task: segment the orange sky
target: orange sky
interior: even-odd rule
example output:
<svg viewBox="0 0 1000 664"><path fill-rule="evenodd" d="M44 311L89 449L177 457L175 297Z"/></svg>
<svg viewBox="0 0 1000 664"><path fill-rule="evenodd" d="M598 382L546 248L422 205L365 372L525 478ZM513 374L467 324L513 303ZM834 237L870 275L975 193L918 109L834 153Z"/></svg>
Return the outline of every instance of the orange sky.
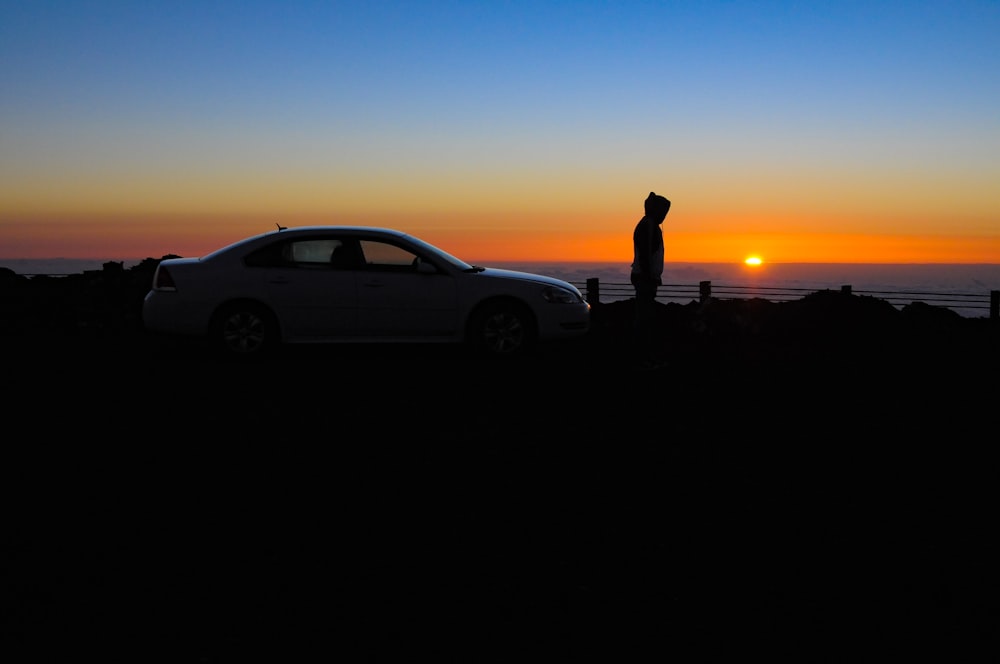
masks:
<svg viewBox="0 0 1000 664"><path fill-rule="evenodd" d="M169 254L199 256L243 237L274 229L276 220L288 226L329 221L328 217L308 215L139 215L135 218L97 214L74 216L69 222L37 215L18 222L0 217L0 258L91 258L109 260L156 258ZM732 231L697 232L689 229L698 224L678 223L669 215L664 224L667 262L741 262L752 254L772 263L1000 263L1000 235L901 234L845 232L742 231L736 222ZM494 261L631 261L631 231L639 216L621 214L606 220L582 217L576 224L571 216L556 223L548 213L535 219L523 214L512 224L502 215L463 216L446 224L423 215L352 215L342 221L402 228L468 261L482 263Z"/></svg>

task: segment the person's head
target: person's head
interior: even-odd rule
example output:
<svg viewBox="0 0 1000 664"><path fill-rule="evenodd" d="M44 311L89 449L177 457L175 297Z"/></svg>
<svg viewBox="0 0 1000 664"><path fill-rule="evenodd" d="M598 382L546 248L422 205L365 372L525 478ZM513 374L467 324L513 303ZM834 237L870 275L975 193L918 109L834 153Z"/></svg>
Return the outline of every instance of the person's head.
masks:
<svg viewBox="0 0 1000 664"><path fill-rule="evenodd" d="M645 201L645 213L647 217L655 219L657 223L661 223L665 218L670 209L671 203L668 199L662 196L655 194L655 192L651 192Z"/></svg>

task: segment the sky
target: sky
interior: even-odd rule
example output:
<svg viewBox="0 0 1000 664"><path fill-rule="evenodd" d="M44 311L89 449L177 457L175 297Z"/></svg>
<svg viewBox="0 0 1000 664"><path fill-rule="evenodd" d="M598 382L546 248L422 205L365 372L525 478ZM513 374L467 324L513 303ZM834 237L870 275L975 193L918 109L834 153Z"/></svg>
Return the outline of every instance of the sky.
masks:
<svg viewBox="0 0 1000 664"><path fill-rule="evenodd" d="M1000 263L1000 3L995 0L775 2L431 1L0 0L0 258L133 258L198 255L280 225L359 224L400 228L469 261L632 261L631 234L651 190L672 200L664 227L667 262L739 262L754 254L769 262L924 263Z"/></svg>

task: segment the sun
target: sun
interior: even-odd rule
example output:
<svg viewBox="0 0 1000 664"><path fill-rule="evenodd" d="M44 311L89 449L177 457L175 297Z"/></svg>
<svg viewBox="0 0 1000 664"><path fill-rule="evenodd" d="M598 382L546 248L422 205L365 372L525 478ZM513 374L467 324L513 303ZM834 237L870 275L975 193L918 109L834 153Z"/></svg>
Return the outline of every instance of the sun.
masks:
<svg viewBox="0 0 1000 664"><path fill-rule="evenodd" d="M758 256L750 256L745 259L744 263L749 266L758 266L762 264L763 260Z"/></svg>

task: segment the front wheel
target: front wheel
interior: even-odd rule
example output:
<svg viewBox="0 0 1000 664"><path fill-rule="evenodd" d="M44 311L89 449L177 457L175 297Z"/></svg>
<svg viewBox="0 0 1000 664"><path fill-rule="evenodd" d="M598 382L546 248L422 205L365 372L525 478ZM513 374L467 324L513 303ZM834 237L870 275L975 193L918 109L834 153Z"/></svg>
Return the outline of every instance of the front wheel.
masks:
<svg viewBox="0 0 1000 664"><path fill-rule="evenodd" d="M254 302L228 304L215 315L210 333L210 341L226 355L246 358L260 356L277 345L279 332L274 316L263 306Z"/></svg>
<svg viewBox="0 0 1000 664"><path fill-rule="evenodd" d="M467 333L467 339L474 348L490 356L513 356L525 354L534 343L536 334L534 318L526 307L516 302L497 302L486 305L471 318Z"/></svg>

